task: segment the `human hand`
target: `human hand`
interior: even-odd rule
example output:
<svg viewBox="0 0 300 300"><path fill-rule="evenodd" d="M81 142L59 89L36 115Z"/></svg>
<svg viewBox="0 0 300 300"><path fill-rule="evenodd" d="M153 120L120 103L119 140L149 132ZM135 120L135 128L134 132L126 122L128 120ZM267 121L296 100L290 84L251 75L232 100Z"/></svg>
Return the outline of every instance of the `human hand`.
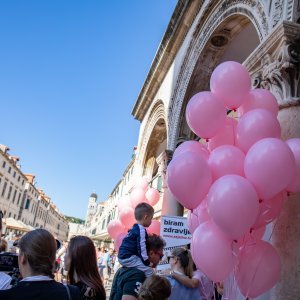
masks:
<svg viewBox="0 0 300 300"><path fill-rule="evenodd" d="M221 283L216 283L217 291L219 294L223 295L224 289L224 285L221 281Z"/></svg>

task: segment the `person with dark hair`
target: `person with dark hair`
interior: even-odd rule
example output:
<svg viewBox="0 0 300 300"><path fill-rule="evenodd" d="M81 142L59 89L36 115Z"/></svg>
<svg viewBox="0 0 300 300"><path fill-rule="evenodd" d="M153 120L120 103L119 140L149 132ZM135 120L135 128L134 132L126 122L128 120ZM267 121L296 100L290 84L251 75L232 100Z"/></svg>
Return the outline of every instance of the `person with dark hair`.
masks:
<svg viewBox="0 0 300 300"><path fill-rule="evenodd" d="M145 273L137 268L129 268L124 266L119 269L115 275L113 282L110 296L109 300L134 300L138 299L139 290L146 278ZM146 245L147 249L147 254L151 263L153 267L156 267L163 256L163 248L165 245L165 241L159 236L154 234L148 236Z"/></svg>
<svg viewBox="0 0 300 300"><path fill-rule="evenodd" d="M107 283L108 284L110 276L111 276L112 265L111 264L111 257L113 254L113 249L111 248L104 254L103 261L103 266L104 266L103 270L104 286L106 287Z"/></svg>
<svg viewBox="0 0 300 300"><path fill-rule="evenodd" d="M93 243L91 239L85 236L75 236L70 240L69 245L66 251L65 258L65 267L68 272L68 277L69 283L77 286L80 290L81 296L83 300L106 300L105 290L98 270L97 264L96 251Z"/></svg>
<svg viewBox="0 0 300 300"><path fill-rule="evenodd" d="M170 263L171 269L167 274L167 278L170 282L172 287L172 291L171 295L169 299L172 300L183 300L187 298L190 300L197 300L202 299L200 295L199 289L198 288L199 284L198 280L193 286L193 262L190 251L184 248L176 248L172 250L170 257L168 255L168 262ZM188 283L184 282L188 280ZM189 282L192 282L190 285Z"/></svg>
<svg viewBox="0 0 300 300"><path fill-rule="evenodd" d="M4 272L0 272L0 290L3 290L11 288L11 285L12 277L7 274ZM5 253L7 250L7 242L4 238L0 238L0 253Z"/></svg>
<svg viewBox="0 0 300 300"><path fill-rule="evenodd" d="M145 280L139 291L138 299L141 300L167 300L171 294L171 285L167 279L163 277L156 275L152 275Z"/></svg>
<svg viewBox="0 0 300 300"><path fill-rule="evenodd" d="M0 299L13 300L29 300L33 299L40 300L50 300L57 299L66 300L70 299L75 300L80 300L80 292L77 287L69 285L65 286L62 284L55 281L54 282L55 256L57 248L55 239L47 230L41 229L36 229L25 234L18 243L19 251L18 262L21 275L23 279L14 287L8 290L0 291Z"/></svg>
<svg viewBox="0 0 300 300"><path fill-rule="evenodd" d="M127 236L123 240L121 245L119 249L118 258L119 262L122 266L129 267L135 267L144 272L148 278L150 276L153 274L153 270L151 267L146 247L146 243L148 235L146 230L151 224L154 213L154 208L147 203L141 203L136 206L134 213L137 223L129 230Z"/></svg>

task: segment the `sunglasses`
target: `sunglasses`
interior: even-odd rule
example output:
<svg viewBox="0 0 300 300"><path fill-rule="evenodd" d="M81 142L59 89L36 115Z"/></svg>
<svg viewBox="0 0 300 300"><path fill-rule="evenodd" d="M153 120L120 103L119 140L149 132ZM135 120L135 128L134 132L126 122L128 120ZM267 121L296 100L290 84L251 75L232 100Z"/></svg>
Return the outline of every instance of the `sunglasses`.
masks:
<svg viewBox="0 0 300 300"><path fill-rule="evenodd" d="M174 258L174 256L169 256L168 255L167 260L169 264L171 258Z"/></svg>

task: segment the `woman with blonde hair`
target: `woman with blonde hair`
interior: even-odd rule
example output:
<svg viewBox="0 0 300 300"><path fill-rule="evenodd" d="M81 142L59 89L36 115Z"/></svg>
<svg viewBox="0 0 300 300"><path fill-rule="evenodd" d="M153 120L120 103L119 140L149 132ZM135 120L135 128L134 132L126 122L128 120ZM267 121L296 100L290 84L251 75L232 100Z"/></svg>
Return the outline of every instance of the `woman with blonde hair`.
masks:
<svg viewBox="0 0 300 300"><path fill-rule="evenodd" d="M170 257L168 255L168 261L170 264L171 269L163 274L167 275L167 279L171 282L172 290L171 295L169 299L172 300L181 300L186 299L193 300L197 300L201 299L200 293L198 287L199 284L194 286L189 286L183 283L181 279L186 278L191 281L193 277L193 261L190 253L187 249L181 248L176 248L172 250Z"/></svg>

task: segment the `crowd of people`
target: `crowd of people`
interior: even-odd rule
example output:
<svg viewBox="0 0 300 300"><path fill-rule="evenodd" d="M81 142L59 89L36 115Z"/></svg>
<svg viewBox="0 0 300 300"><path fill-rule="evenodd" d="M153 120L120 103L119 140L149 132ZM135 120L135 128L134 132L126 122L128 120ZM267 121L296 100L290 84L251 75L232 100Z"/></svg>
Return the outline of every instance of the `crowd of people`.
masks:
<svg viewBox="0 0 300 300"><path fill-rule="evenodd" d="M165 241L159 236L154 234L148 236L146 228L150 226L154 213L153 209L149 204L141 203L135 209L136 224L129 230L120 247L118 253L112 249L108 249L96 247L91 239L85 236L75 236L68 242L59 243L47 230L39 229L28 232L15 243L18 254L18 268L20 273L19 280L12 287L10 276L0 271L0 299L23 299L51 299L74 300L78 299L91 300L101 300L109 298L111 300L162 300L166 299L179 300L187 298L191 300L208 300L217 299L214 290L214 285L201 271L196 269L189 250L184 248L174 248L171 253L164 254ZM169 268L157 272L157 266L161 260L168 261ZM1 238L0 250L3 254L7 249L7 242ZM107 295L107 287L113 278L110 295Z"/></svg>

